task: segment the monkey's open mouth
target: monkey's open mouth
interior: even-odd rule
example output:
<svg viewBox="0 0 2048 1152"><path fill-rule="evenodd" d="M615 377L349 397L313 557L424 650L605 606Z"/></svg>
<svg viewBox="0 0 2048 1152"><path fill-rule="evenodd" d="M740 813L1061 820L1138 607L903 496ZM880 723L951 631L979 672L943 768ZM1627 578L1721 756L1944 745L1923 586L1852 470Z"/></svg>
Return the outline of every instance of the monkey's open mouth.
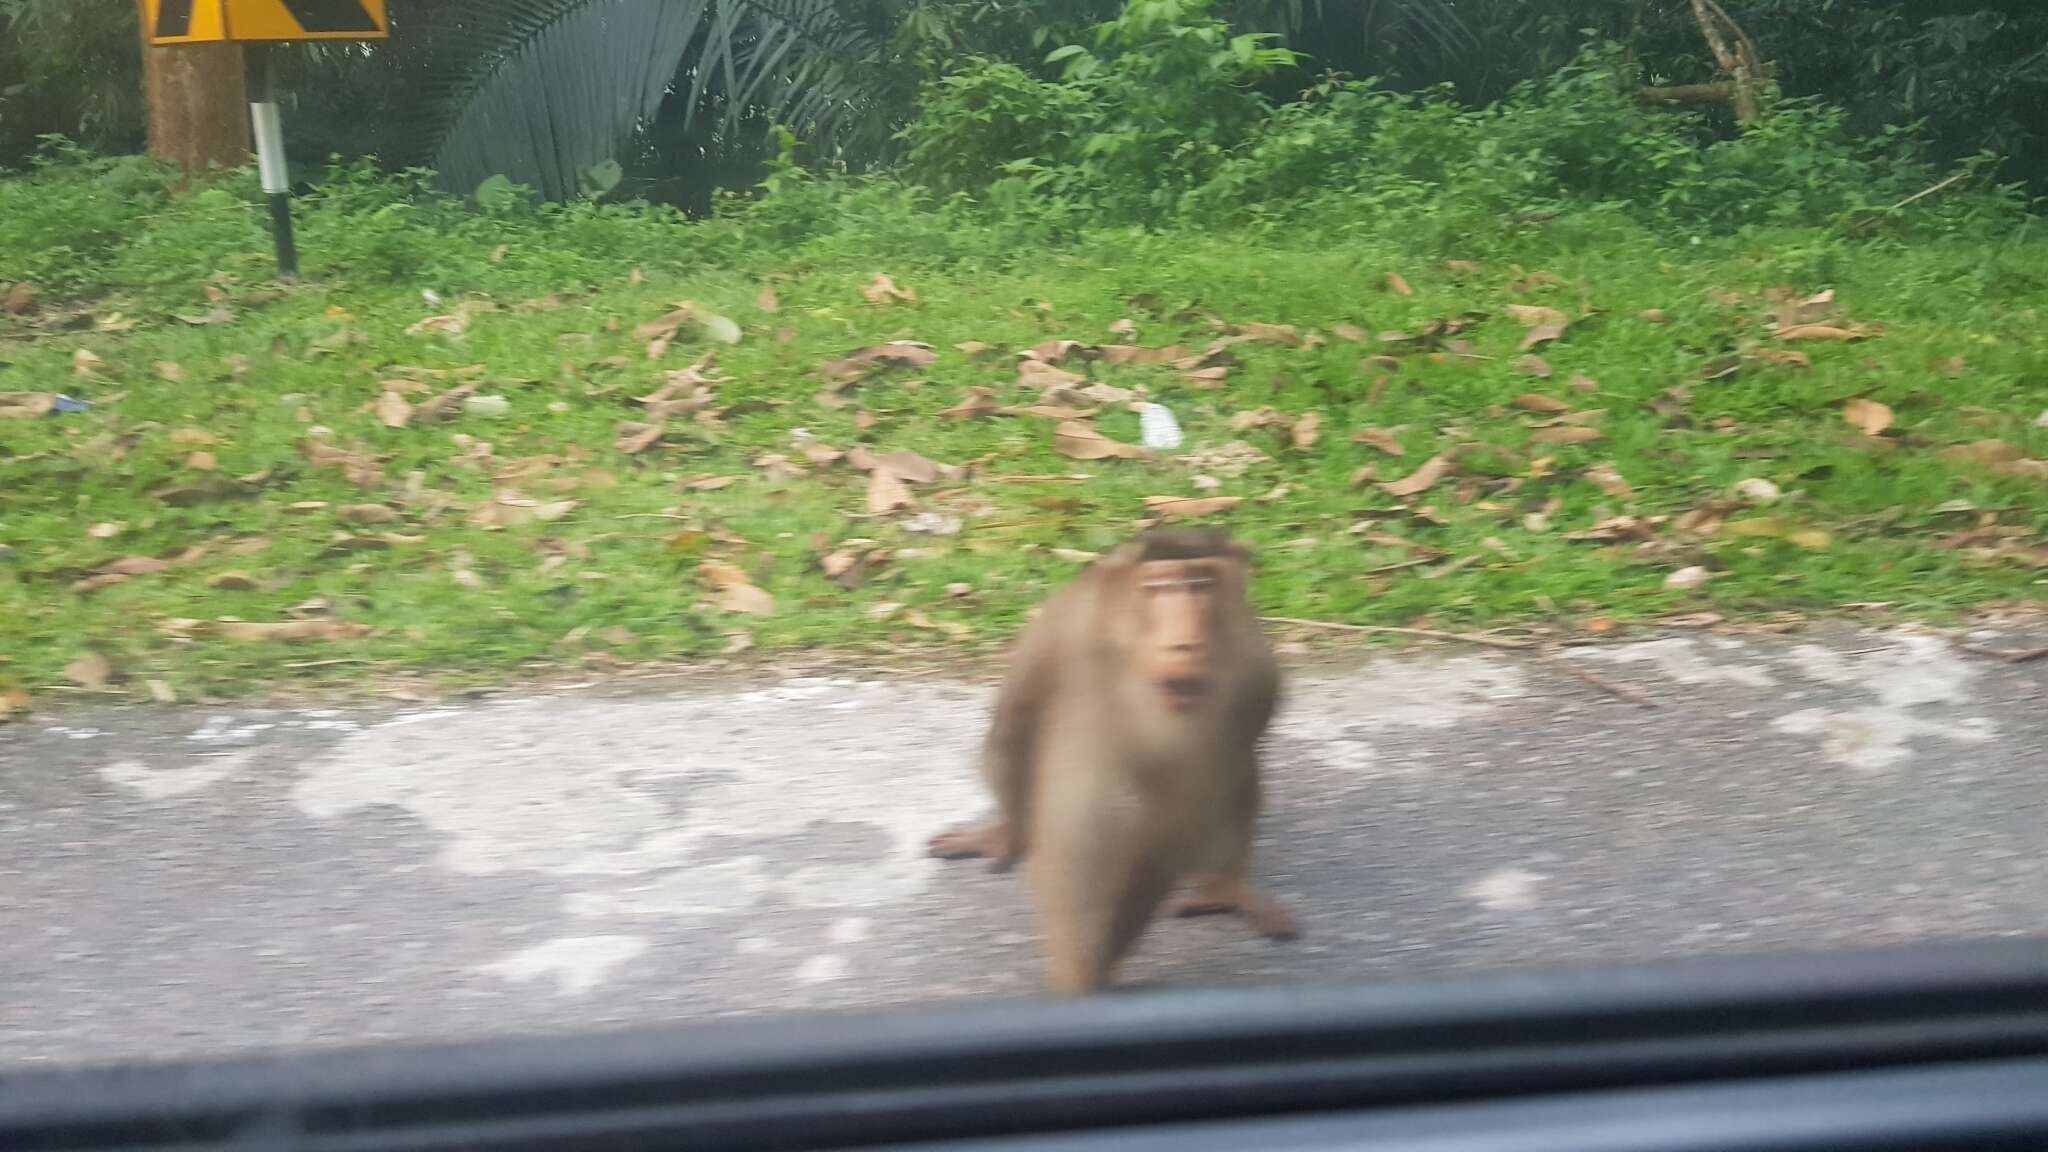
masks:
<svg viewBox="0 0 2048 1152"><path fill-rule="evenodd" d="M1198 702L1206 695L1209 686L1207 680L1199 677L1170 677L1160 681L1160 688L1170 703L1177 707L1186 707Z"/></svg>

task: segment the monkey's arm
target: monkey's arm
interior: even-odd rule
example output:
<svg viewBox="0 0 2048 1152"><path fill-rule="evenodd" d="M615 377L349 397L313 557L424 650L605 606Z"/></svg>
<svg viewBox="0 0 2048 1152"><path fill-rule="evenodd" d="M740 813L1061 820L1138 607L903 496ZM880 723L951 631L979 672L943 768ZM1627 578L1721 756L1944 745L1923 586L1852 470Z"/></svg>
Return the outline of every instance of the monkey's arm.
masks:
<svg viewBox="0 0 2048 1152"><path fill-rule="evenodd" d="M1027 852L1029 819L1041 731L1053 694L1060 689L1061 669L1074 670L1065 650L1071 646L1076 617L1083 614L1092 600L1084 586L1071 586L1052 597L1019 638L1005 679L999 690L983 752L982 772L997 803L1001 830L999 850L990 852L992 867L1001 870L1022 857Z"/></svg>

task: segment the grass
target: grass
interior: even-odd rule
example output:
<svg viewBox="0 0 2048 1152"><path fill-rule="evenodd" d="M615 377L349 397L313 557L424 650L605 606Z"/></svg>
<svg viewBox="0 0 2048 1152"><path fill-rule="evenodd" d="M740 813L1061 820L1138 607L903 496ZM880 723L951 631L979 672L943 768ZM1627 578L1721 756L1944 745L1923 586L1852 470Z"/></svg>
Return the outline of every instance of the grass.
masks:
<svg viewBox="0 0 2048 1152"><path fill-rule="evenodd" d="M1477 629L1531 623L1591 632L1682 613L1817 613L1869 602L1921 617L2043 595L2048 457L2048 242L2028 237L1903 243L1797 229L1695 243L1588 213L1457 246L1400 230L1104 232L1045 247L906 207L889 192L709 224L595 210L496 217L406 198L363 179L301 206L308 283L271 286L259 202L239 181L187 194L109 165L1 183L0 268L26 268L39 302L27 316L0 316L0 392L65 393L93 407L0 424L0 683L38 692L98 674L73 662L97 653L125 692L159 681L184 698L420 671L467 682L543 667L682 659L730 650L999 644L1077 561L1131 533L1151 496L1242 496L1216 516L1256 547L1261 610L1314 620ZM1052 419L942 417L977 385L1008 405L1044 400L1018 384L1013 352L1054 338L1107 343L1125 318L1142 344L1202 350L1226 325L1285 324L1322 336L1305 348L1246 341L1222 389L1203 390L1168 365L1082 365L1094 380L1144 392L1179 416L1191 452L1243 440L1265 456L1238 476L1172 459L1074 461L1055 451ZM795 430L836 449L909 450L964 472L917 488L911 512L869 516L866 477L846 463L808 465ZM715 421L677 417L657 447L626 455L614 443L665 374L715 352ZM385 382L409 377L504 397L508 412L391 429L370 408ZM1772 337L1768 296L1833 289L1841 323L1882 327L1867 340L1786 344ZM929 342L935 363L878 372L825 407L819 363L889 339ZM1473 311L1472 355L1411 353L1387 369L1375 334ZM686 323L661 361L634 330L686 299L740 324L740 342L714 346ZM1512 304L1551 306L1575 318L1565 340L1539 349L1553 376L1522 374ZM1603 434L1591 444L1544 444L1517 396L1559 399ZM572 506L553 519L489 530L474 521L497 488ZM1436 486L1405 500L1354 477L1368 464L1389 481L1448 451L1455 462ZM334 620L365 629L285 644L219 623ZM723 610L710 578L736 570L774 599L765 616ZM379 479L366 485L307 456L308 439L377 458ZM407 328L462 301L491 301L459 337ZM824 556L886 551L851 588L825 575ZM1887 405L1894 421L1874 437L1843 418L1858 397ZM83 591L110 563L170 557L171 566ZM880 272L916 292L916 303L870 304L861 290ZM1139 418L1113 403L1094 422L1107 437L1135 443ZM1760 477L1783 492L1767 509L1731 499L1737 484ZM1960 459L1948 448L1994 439L2021 463ZM1400 458L1352 438L1366 427L1392 431ZM1298 447L1288 423L1320 413L1320 440ZM1712 576L1701 588L1667 587L1672 572L1698 565ZM1266 407L1281 420L1234 431L1231 417ZM1808 367L1756 358L1757 349L1807 352ZM806 464L802 475L771 476L768 453ZM1603 464L1627 480L1627 493L1587 478ZM966 340L1004 351L977 359L953 347Z"/></svg>

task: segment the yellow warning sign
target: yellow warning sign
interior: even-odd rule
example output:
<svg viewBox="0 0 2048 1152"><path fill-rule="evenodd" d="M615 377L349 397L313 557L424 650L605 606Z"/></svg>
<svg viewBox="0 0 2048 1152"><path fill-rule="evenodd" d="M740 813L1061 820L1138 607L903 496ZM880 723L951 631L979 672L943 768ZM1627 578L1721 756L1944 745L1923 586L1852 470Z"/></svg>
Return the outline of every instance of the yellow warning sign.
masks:
<svg viewBox="0 0 2048 1152"><path fill-rule="evenodd" d="M230 41L344 40L388 39L387 0L145 0L144 11L151 42L158 45Z"/></svg>

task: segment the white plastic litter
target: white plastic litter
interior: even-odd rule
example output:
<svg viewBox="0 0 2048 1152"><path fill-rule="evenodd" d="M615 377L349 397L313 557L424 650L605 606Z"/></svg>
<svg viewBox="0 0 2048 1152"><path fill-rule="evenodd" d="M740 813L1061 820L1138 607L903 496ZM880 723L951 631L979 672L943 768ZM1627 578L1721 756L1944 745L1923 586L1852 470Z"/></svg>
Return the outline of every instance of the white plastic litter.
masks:
<svg viewBox="0 0 2048 1152"><path fill-rule="evenodd" d="M1179 448L1184 442L1183 432L1171 411L1159 404L1146 402L1139 407L1141 426L1141 441L1146 448L1157 450L1171 450Z"/></svg>

